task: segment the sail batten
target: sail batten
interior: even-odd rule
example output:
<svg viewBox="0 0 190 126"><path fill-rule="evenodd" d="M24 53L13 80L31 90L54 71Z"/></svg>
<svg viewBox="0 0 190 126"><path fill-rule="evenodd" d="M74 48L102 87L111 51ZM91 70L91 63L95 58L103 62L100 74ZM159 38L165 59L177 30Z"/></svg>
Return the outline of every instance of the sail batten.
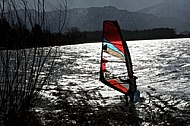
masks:
<svg viewBox="0 0 190 126"><path fill-rule="evenodd" d="M128 90L128 84L121 82L117 76L119 75L131 78L133 77L133 72L131 59L130 55L126 41L124 41L120 28L117 21L110 21L108 20L103 22L103 26L102 45L101 57L100 76L100 81L105 84L116 90L120 91L122 93L126 93Z"/></svg>

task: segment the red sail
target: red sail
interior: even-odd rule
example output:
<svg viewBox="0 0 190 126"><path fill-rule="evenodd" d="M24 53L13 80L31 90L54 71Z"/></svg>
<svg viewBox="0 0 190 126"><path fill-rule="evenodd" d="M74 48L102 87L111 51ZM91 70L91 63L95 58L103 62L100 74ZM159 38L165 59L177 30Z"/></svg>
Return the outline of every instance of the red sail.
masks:
<svg viewBox="0 0 190 126"><path fill-rule="evenodd" d="M102 59L102 71L103 73L106 72L106 64L107 60L103 58Z"/></svg>
<svg viewBox="0 0 190 126"><path fill-rule="evenodd" d="M126 93L128 90L128 84L126 83L121 82L118 78L118 76L123 76L127 77L132 78L133 76L132 64L129 51L126 43L123 39L120 28L117 21L104 21L103 23L103 27L102 46L101 58L100 75L100 81L116 90L121 91L119 92Z"/></svg>

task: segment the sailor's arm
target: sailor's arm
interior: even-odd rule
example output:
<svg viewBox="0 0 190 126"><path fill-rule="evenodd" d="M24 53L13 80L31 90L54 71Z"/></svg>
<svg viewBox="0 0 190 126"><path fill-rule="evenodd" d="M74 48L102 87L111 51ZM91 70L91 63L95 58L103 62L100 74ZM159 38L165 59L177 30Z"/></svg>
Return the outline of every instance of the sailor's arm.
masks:
<svg viewBox="0 0 190 126"><path fill-rule="evenodd" d="M122 79L120 76L118 77L120 81L129 83L131 81L128 79Z"/></svg>
<svg viewBox="0 0 190 126"><path fill-rule="evenodd" d="M120 76L118 77L120 81L129 83L131 80L129 79L122 79ZM135 81L137 78L135 75L134 77Z"/></svg>

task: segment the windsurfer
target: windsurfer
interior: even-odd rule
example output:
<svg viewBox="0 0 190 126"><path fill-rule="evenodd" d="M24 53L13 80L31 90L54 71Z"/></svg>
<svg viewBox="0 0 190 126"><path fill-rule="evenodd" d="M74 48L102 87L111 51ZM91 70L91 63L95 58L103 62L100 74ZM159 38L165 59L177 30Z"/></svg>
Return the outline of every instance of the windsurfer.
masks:
<svg viewBox="0 0 190 126"><path fill-rule="evenodd" d="M137 77L135 76L132 77L134 78L125 79L127 80L120 78L122 77L119 77L120 81L125 82L129 84L129 88L125 95L125 98L128 102L128 96L130 98L130 102L137 102L140 96L139 97L140 94L138 90L137 89L136 81Z"/></svg>
<svg viewBox="0 0 190 126"><path fill-rule="evenodd" d="M123 38L122 33L121 35L121 30L117 21L111 21L107 20L103 22L103 26L102 45L101 57L100 76L100 81L114 89L120 91L120 92L125 94L127 102L128 102L128 97L129 97L131 102L137 102L139 97L140 97L140 93L137 89L136 82L137 76L136 78L133 74L133 67L131 59L129 50L126 42ZM123 75L123 71L126 75L128 75L130 79L125 80L125 78L123 78L119 80L118 75ZM106 65L108 61L109 63L110 64ZM121 68L123 69L121 72Z"/></svg>

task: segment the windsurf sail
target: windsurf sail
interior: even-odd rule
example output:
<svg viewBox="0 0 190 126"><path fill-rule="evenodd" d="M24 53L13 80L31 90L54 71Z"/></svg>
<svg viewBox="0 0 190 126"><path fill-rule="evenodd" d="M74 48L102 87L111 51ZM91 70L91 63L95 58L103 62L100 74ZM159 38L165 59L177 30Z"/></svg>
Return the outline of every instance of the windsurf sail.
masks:
<svg viewBox="0 0 190 126"><path fill-rule="evenodd" d="M124 41L121 31L121 30L117 21L111 21L107 20L103 22L103 26L102 45L101 57L100 76L100 81L105 84L116 90L120 91L121 93L125 93L127 92L129 88L128 84L120 81L119 76L122 77L126 77L133 78L133 71L131 59L128 47L126 41Z"/></svg>

